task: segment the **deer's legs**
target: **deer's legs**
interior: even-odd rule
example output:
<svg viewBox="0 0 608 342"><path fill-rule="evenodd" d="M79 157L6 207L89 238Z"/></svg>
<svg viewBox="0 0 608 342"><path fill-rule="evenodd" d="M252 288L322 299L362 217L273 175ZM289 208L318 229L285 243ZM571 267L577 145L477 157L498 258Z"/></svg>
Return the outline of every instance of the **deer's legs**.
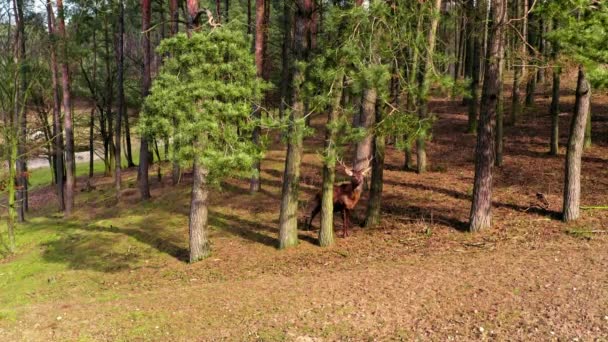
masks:
<svg viewBox="0 0 608 342"><path fill-rule="evenodd" d="M310 218L306 227L307 230L311 230L311 228L312 222L316 215L320 212L321 208L321 205L319 204L315 206L315 207L311 213L310 216Z"/></svg>
<svg viewBox="0 0 608 342"><path fill-rule="evenodd" d="M348 231L349 213L347 209L345 209L342 211L343 215L343 236L344 238L348 236Z"/></svg>

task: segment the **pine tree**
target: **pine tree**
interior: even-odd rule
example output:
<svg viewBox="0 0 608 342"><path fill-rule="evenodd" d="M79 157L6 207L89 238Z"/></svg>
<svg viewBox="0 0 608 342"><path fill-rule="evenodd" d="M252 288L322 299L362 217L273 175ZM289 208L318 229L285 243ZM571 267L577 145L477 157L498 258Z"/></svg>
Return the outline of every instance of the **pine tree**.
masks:
<svg viewBox="0 0 608 342"><path fill-rule="evenodd" d="M190 38L184 33L163 41L158 49L159 53L170 55L154 81L150 95L146 98L141 127L145 136L168 134L177 140L178 156L181 162L193 164L193 176L190 224L190 262L195 262L209 255L210 249L207 233L209 187L218 184L224 177L251 171L251 165L261 157L258 145L251 143L250 134L257 123L251 118L251 103L258 103L265 85L256 75L255 66L249 43L242 33L222 27L208 31L192 32Z"/></svg>

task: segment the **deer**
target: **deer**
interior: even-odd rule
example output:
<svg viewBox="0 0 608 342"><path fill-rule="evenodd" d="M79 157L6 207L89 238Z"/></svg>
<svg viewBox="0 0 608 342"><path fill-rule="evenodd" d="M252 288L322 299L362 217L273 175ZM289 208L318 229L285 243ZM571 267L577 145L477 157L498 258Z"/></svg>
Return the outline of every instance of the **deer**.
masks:
<svg viewBox="0 0 608 342"><path fill-rule="evenodd" d="M357 204L361 196L363 188L364 179L371 169L370 163L373 158L370 158L364 167L357 169L347 167L339 158L338 161L345 174L350 177L350 182L342 183L334 186L333 191L333 213L341 212L343 221L343 238L349 236L348 229L350 218L350 213ZM322 193L316 193L314 200L314 208L311 213L307 225L307 230L310 230L314 217L321 211L322 199Z"/></svg>

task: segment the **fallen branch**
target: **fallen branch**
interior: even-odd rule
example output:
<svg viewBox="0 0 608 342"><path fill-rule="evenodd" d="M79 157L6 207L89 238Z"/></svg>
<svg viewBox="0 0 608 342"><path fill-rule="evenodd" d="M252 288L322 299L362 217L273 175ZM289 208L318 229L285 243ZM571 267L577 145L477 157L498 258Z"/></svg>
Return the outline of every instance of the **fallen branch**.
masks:
<svg viewBox="0 0 608 342"><path fill-rule="evenodd" d="M608 209L608 206L581 206L580 209L585 210L604 210Z"/></svg>

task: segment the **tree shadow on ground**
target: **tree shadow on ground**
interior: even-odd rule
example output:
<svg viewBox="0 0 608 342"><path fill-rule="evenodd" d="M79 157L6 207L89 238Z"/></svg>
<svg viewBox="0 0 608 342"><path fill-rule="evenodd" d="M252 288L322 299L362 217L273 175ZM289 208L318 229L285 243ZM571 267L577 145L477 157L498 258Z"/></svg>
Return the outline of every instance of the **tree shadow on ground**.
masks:
<svg viewBox="0 0 608 342"><path fill-rule="evenodd" d="M386 183L396 186L403 186L418 190L429 191L438 193L452 197L456 199L461 199L469 201L472 201L472 196L455 190L441 188L439 187L403 182L398 182L390 180L385 180ZM515 204L492 201L492 207L505 208L521 212L525 212L558 220L561 218L561 213L555 211L529 206L524 206Z"/></svg>

